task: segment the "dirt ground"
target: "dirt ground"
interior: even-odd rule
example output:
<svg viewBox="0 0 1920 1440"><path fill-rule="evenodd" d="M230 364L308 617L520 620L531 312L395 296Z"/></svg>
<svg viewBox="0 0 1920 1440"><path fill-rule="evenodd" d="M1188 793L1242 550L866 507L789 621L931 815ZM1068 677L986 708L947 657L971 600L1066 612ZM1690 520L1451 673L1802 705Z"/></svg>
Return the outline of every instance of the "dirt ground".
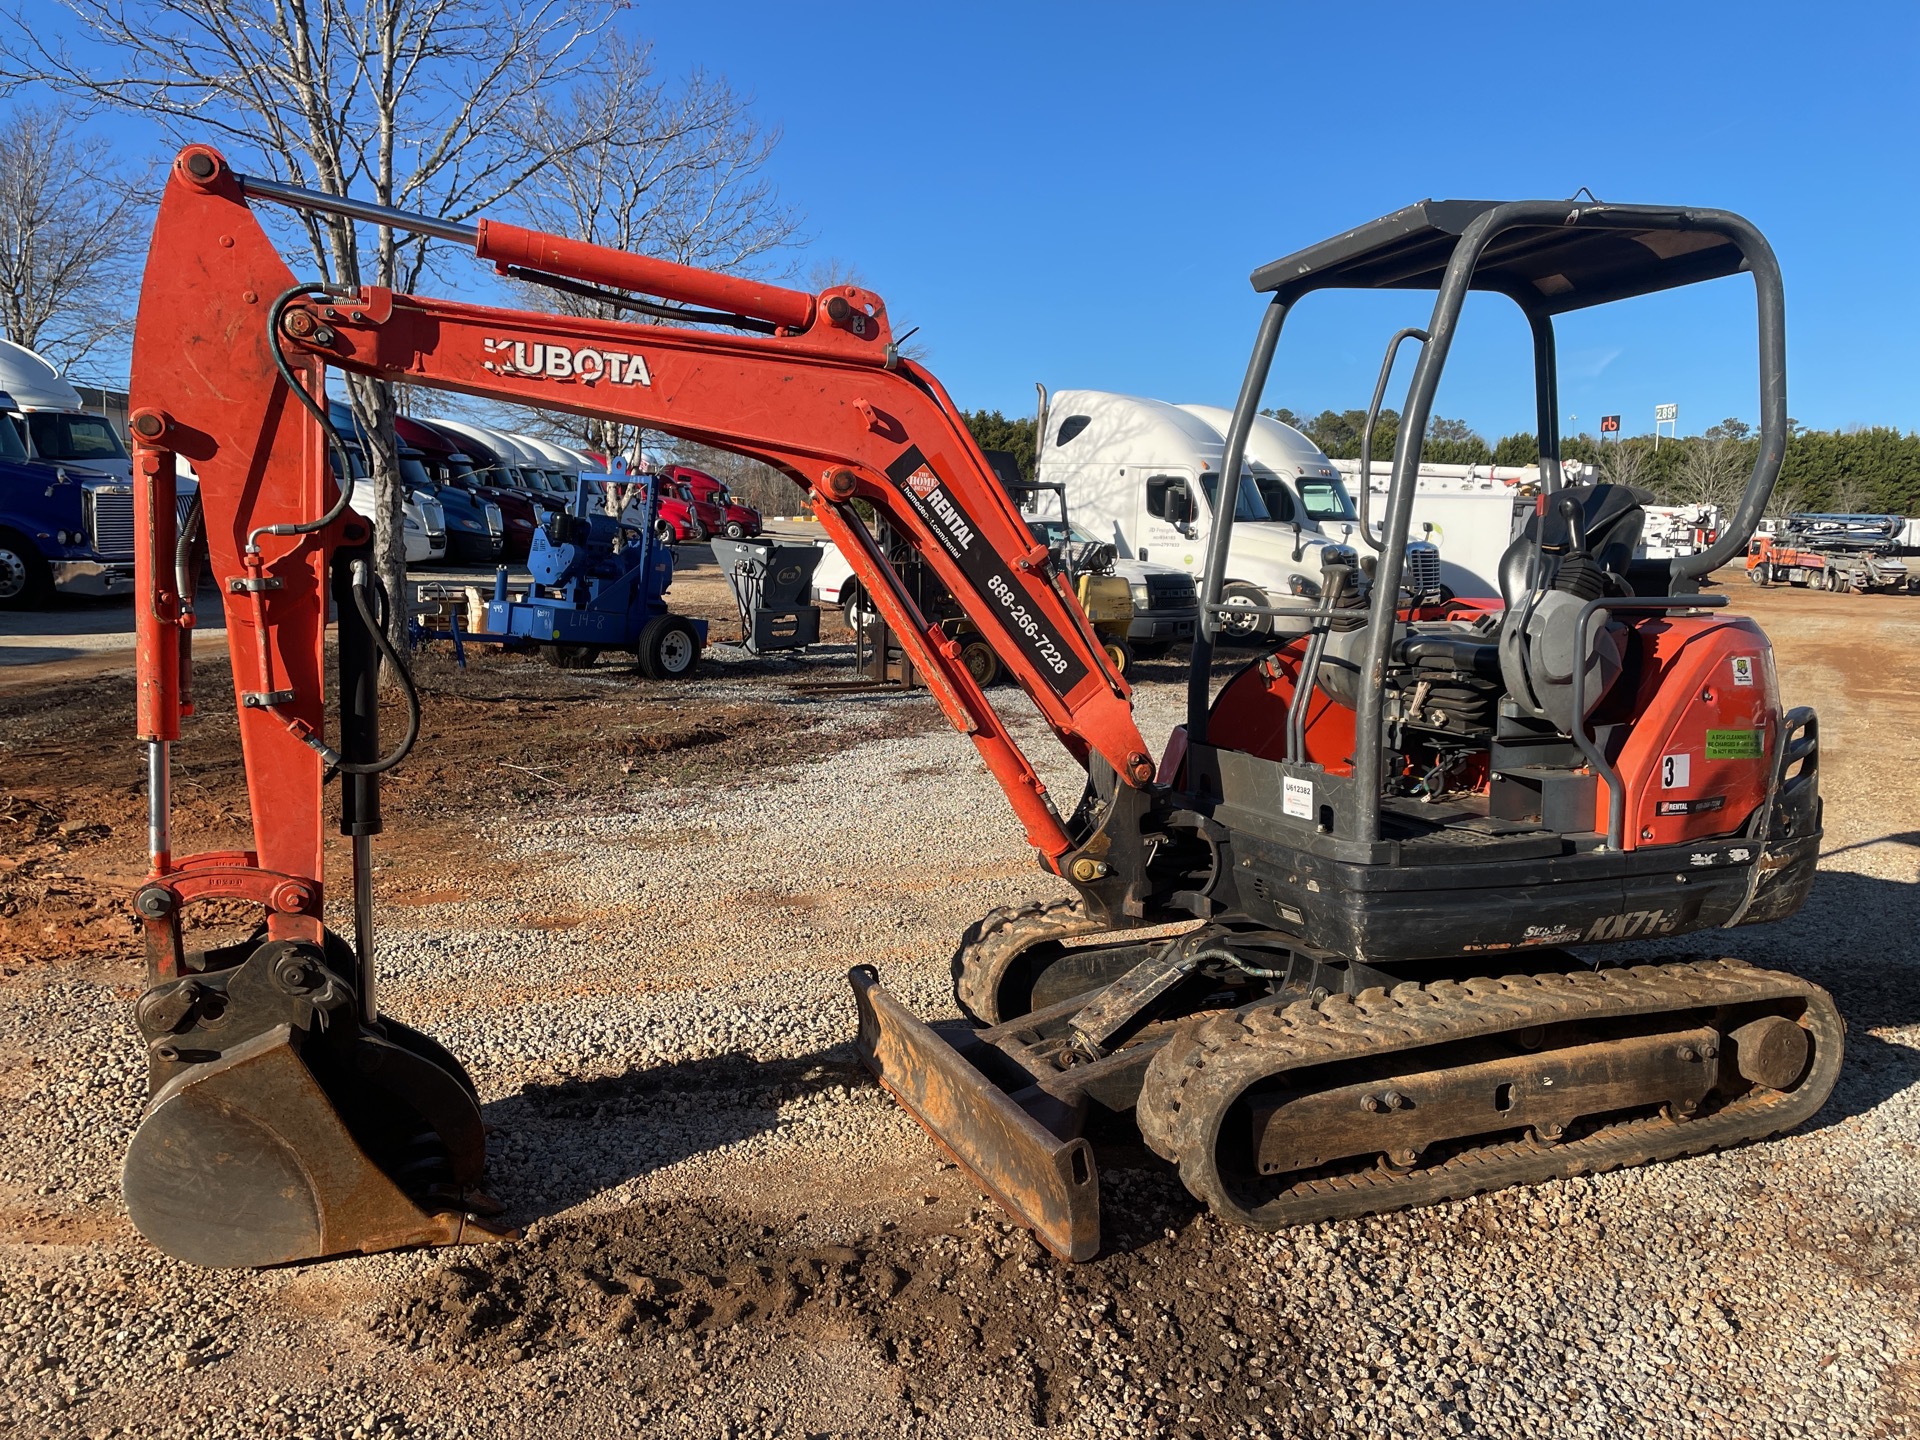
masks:
<svg viewBox="0 0 1920 1440"><path fill-rule="evenodd" d="M1911 955L1920 808L1920 600L1757 589L1736 581L1721 592L1769 631L1787 700L1820 709L1829 868L1802 918L1708 943L1778 964L1806 951L1853 1026L1849 1079L1807 1138L1699 1161L1254 1242L1214 1225L1150 1156L1120 1157L1105 1174L1109 1254L1091 1266L1062 1267L984 1204L851 1063L836 988L847 964L873 959L921 1009L941 1006L946 946L987 905L1043 895L1008 816L973 772L930 702L823 694L830 667L729 656L706 681L661 687L608 664L579 674L493 653L458 671L444 645L419 660L423 738L388 786L376 890L393 942L394 1002L468 1059L496 1127L494 1181L527 1237L517 1245L355 1260L206 1283L140 1242L120 1210L110 1167L138 1116L137 1043L116 1004L136 995L140 960L127 902L145 864L144 773L128 677L98 657L13 675L0 695L0 1014L0 1114L19 1154L0 1177L0 1309L14 1434L1037 1434L1606 1433L1907 1435L1920 1426L1920 1355L1910 1323L1920 1191L1897 1200L1920 1152L1911 1106L1920 987L1894 960ZM175 764L175 852L245 844L247 802L223 657L198 668L203 711ZM1790 1276L1810 1272L1804 1292L1862 1347L1749 1366L1794 1307ZM1657 1309L1644 1363L1606 1361L1609 1339L1570 1319L1533 1333L1532 1310L1599 1317L1604 1289L1627 1325ZM1182 668L1143 670L1142 713L1174 714ZM737 626L715 583L676 590L679 608ZM1859 1134L1871 1183L1830 1149ZM1873 963L1849 966L1824 949L1837 933ZM95 1080L62 1075L90 1047L102 1051ZM1616 1243L1570 1241L1577 1223ZM1045 734L1018 732L1039 761ZM900 801L876 805L869 776Z"/></svg>
<svg viewBox="0 0 1920 1440"><path fill-rule="evenodd" d="M422 734L414 755L385 784L388 833L380 844L385 893L402 906L434 892L408 888L417 866L476 868L494 861L472 823L534 803L588 804L639 786L714 784L808 756L820 712L777 683L767 700L708 704L700 694L647 685L613 656L589 672L558 671L535 656L475 652L462 671L445 643L428 647L415 666L425 703ZM127 906L145 866L145 757L132 736L130 661L121 653L10 669L0 711L0 977L34 964L132 965L139 957ZM1826 774L1850 777L1865 764L1887 788L1888 813L1903 813L1920 788L1911 775L1877 759L1883 749L1830 743L1838 735L1902 730L1896 717L1920 701L1920 656L1910 639L1920 621L1902 597L1846 596L1733 583L1721 587L1736 610L1755 614L1769 633L1790 703L1815 703L1829 739ZM195 670L199 710L173 767L175 853L246 846L250 824L227 662L217 654L200 658ZM715 641L738 639L738 620L716 575L697 574L675 586L676 608L711 621ZM850 637L831 615L823 639L843 643ZM1829 815L1829 834L1848 817Z"/></svg>
<svg viewBox="0 0 1920 1440"><path fill-rule="evenodd" d="M475 835L473 816L494 817L532 803L589 803L632 787L705 784L808 755L807 733L819 716L779 700L688 704L689 695L639 680L626 656L608 657L588 672L558 670L536 655L504 654L473 645L463 670L444 641L424 648L413 667L423 702L422 730L413 755L383 783L383 808L388 827L379 860L394 904L421 903L410 877L419 864L480 870L496 859ZM122 650L0 670L0 943L0 978L34 964L137 966L141 952L128 920L130 897L144 872L146 771L143 748L130 742L133 693L130 652ZM196 712L173 762L173 841L177 854L248 846L251 830L230 673L223 646L204 654L195 663ZM681 577L672 593L679 613L710 620L712 642L739 639L739 620L716 572ZM329 843L328 866L346 864L343 846ZM844 641L847 632L829 617L824 638Z"/></svg>

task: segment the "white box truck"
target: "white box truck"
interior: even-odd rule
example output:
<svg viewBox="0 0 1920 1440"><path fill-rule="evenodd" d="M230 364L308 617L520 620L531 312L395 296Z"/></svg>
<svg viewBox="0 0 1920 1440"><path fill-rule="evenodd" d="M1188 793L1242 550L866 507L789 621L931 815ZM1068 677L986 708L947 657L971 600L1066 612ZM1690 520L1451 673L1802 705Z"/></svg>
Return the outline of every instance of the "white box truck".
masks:
<svg viewBox="0 0 1920 1440"><path fill-rule="evenodd" d="M1452 594L1465 598L1497 598L1500 594L1498 568L1518 526L1533 509L1539 483L1539 468L1425 463L1419 467L1408 534L1411 538L1428 540L1439 549L1442 583ZM1370 472L1370 516L1377 535L1383 526L1393 457L1374 458ZM1359 460L1340 459L1333 462L1353 492L1359 491ZM1564 469L1572 480L1579 466L1570 461Z"/></svg>

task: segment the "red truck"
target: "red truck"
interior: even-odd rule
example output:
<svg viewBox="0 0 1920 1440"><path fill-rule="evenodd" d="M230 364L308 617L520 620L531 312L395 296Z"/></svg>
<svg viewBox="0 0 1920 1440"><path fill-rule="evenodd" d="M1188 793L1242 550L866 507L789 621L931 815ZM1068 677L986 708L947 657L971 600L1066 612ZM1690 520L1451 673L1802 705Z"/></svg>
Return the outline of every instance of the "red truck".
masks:
<svg viewBox="0 0 1920 1440"><path fill-rule="evenodd" d="M699 499L690 483L669 472L655 472L662 500L662 514L670 506L684 507L694 527L693 540L704 540L722 532L726 523L725 512L718 507Z"/></svg>
<svg viewBox="0 0 1920 1440"><path fill-rule="evenodd" d="M689 487L666 472L646 472L656 475L659 496L656 523L657 539L666 544L699 543L720 532L725 523L725 515L715 507L698 502ZM587 454L597 465L608 466L608 457L598 452L588 450Z"/></svg>
<svg viewBox="0 0 1920 1440"><path fill-rule="evenodd" d="M762 516L758 511L735 500L724 482L700 470L675 464L662 471L663 476L684 486L696 503L703 507L701 514L711 533L722 534L731 539L754 538L763 532Z"/></svg>

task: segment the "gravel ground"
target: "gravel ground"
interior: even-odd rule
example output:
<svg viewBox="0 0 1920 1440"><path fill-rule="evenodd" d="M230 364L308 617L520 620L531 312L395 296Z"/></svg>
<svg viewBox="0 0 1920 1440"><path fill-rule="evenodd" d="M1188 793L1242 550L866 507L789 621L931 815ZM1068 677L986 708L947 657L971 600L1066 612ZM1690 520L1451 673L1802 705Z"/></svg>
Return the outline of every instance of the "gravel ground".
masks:
<svg viewBox="0 0 1920 1440"><path fill-rule="evenodd" d="M1265 1237L1218 1227L1145 1152L1103 1159L1112 1254L1088 1266L1062 1267L1002 1220L851 1061L846 967L864 960L924 1014L951 1014L945 964L956 934L990 905L1054 895L969 747L918 697L785 698L817 709L807 754L738 784L647 787L487 820L474 840L514 878L497 892L467 861L412 858L381 877L388 1008L441 1037L474 1071L493 1127L491 1181L528 1237L515 1244L211 1276L155 1255L127 1227L116 1192L118 1160L145 1097L125 1007L133 975L82 966L32 968L0 985L5 1150L0 1155L0 1428L17 1436L1078 1435L1898 1436L1920 1430L1915 1160L1920 1154L1920 991L1907 962L1919 914L1911 625L1888 603L1767 594L1768 614L1789 696L1822 706L1829 859L1806 911L1783 925L1666 947L1791 966L1833 989L1850 1024L1848 1064L1832 1102L1802 1132L1727 1154ZM1139 696L1142 730L1156 740L1179 715L1179 671L1150 666ZM768 699L723 651L688 703ZM1072 776L1036 722L1021 737L1064 797Z"/></svg>

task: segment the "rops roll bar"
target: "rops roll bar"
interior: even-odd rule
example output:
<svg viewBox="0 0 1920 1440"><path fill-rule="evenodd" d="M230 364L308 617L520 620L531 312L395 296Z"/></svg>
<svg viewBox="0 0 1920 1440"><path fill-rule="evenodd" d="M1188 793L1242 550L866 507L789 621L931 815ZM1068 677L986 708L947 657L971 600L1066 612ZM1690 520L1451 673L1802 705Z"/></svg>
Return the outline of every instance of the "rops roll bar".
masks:
<svg viewBox="0 0 1920 1440"><path fill-rule="evenodd" d="M1355 720L1359 737L1381 736L1384 685L1421 450L1436 390L1470 288L1508 294L1528 317L1533 337L1540 453L1547 489L1560 486L1554 315L1745 271L1754 279L1757 306L1760 395L1760 445L1739 506L1712 547L1672 561L1670 592L1692 595L1701 577L1744 551L1763 513L1783 461L1786 439L1784 297L1778 262L1767 240L1744 218L1727 211L1563 201L1427 201L1262 267L1252 275L1256 290L1271 293L1227 433L1222 474L1237 475L1287 312L1304 295L1323 288L1430 289L1437 291L1423 346L1410 382L1389 485L1386 531L1381 536ZM1193 742L1205 743L1215 619L1234 519L1230 507L1217 514L1209 545L1201 624L1189 677L1188 730ZM1354 839L1378 840L1382 747L1362 739L1355 752L1354 788L1361 801Z"/></svg>

